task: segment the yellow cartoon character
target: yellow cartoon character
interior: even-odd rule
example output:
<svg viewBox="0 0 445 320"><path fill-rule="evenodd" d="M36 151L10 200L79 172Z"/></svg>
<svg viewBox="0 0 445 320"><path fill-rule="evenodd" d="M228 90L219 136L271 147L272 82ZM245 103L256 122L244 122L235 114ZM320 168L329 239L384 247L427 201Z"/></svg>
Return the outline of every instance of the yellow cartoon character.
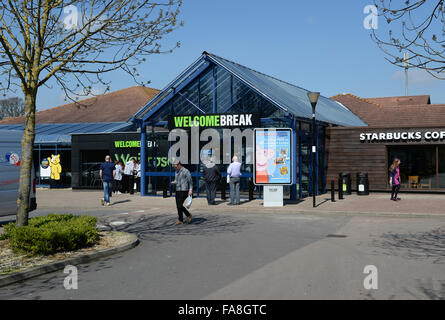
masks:
<svg viewBox="0 0 445 320"><path fill-rule="evenodd" d="M60 155L55 155L57 156L51 155L51 157L48 157L49 164L51 168L51 179L56 180L60 180L60 174L62 170L62 168L60 162Z"/></svg>

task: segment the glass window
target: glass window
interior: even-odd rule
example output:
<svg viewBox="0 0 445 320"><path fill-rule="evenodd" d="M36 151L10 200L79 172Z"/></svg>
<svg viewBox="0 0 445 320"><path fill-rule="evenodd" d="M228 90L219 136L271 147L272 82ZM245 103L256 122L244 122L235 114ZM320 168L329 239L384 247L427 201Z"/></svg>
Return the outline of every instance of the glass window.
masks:
<svg viewBox="0 0 445 320"><path fill-rule="evenodd" d="M87 187L95 187L99 188L102 187L102 182L99 173L101 164L103 163L106 155L109 154L109 150L81 150L81 177L80 186Z"/></svg>
<svg viewBox="0 0 445 320"><path fill-rule="evenodd" d="M431 189L435 188L436 170L436 146L408 146L404 147L389 147L388 168L396 157L401 160L400 171L402 188L403 187L410 189Z"/></svg>
<svg viewBox="0 0 445 320"><path fill-rule="evenodd" d="M439 188L441 188L445 189L445 146L439 146L438 149L438 176Z"/></svg>
<svg viewBox="0 0 445 320"><path fill-rule="evenodd" d="M217 99L216 107L218 113L223 113L230 107L231 103L231 74L226 71L221 67L217 67L216 76L216 101Z"/></svg>
<svg viewBox="0 0 445 320"><path fill-rule="evenodd" d="M209 71L200 78L200 108L206 113L212 113L213 109L213 69L212 67Z"/></svg>

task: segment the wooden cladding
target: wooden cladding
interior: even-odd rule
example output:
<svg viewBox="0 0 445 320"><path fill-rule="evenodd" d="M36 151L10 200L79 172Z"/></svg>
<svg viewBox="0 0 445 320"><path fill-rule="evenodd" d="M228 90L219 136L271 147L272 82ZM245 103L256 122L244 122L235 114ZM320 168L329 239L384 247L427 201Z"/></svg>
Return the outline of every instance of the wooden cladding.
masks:
<svg viewBox="0 0 445 320"><path fill-rule="evenodd" d="M330 186L332 179L337 187L338 174L342 172L349 172L351 175L352 185L352 189L356 191L356 172L367 172L369 180L369 188L374 191L385 190L389 189L388 182L388 167L389 163L387 146L397 146L436 145L445 144L445 139L424 139L431 132L440 132L445 131L445 127L439 128L399 128L355 127L351 128L331 127L327 129L326 147L327 145L327 186ZM419 132L422 138L415 140L387 140L371 139L361 140L360 135L364 133L372 134L391 133L398 133L400 132Z"/></svg>

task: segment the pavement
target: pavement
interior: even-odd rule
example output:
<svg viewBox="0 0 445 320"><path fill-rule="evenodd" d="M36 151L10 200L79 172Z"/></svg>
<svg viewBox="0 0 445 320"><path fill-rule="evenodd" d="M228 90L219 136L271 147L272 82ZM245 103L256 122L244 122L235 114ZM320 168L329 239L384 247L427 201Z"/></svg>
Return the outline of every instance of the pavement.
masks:
<svg viewBox="0 0 445 320"><path fill-rule="evenodd" d="M66 275L59 271L0 288L0 299L194 299L244 299L445 299L445 215L440 208L445 208L445 195L402 194L399 202L390 201L387 194L377 193L362 197L351 195L340 201L329 203L327 194L317 198L318 207L312 208L312 198L296 203L289 203L282 208L264 208L261 200L246 202L239 206L229 206L221 202L216 206L208 206L205 199L194 199L191 211L194 217L190 225L175 227L176 215L174 198L144 197L137 195L113 195L111 207L100 206L101 191L47 190L37 190L38 208L31 216L54 212L96 215L104 227L137 235L141 242L135 249L100 260L79 265L79 290L66 290L63 285ZM367 288L364 283L368 280L367 268L374 265L377 288ZM1 217L0 222L9 218Z"/></svg>
<svg viewBox="0 0 445 320"><path fill-rule="evenodd" d="M389 200L389 194L383 193L372 193L367 196L345 195L343 200L330 201L330 194L319 195L316 199L317 206L313 208L312 198L306 198L301 201L286 201L284 207L271 208L263 206L263 200L259 199L249 201L241 198L241 206L227 206L228 201L217 199L217 206L208 206L205 198L194 198L190 212L207 212L238 213L289 213L330 214L349 214L395 216L445 216L445 194L399 194L402 200L396 202ZM103 191L74 191L70 189L53 190L45 189L37 189L37 201L39 209L65 208L70 209L79 208L80 204L77 199L81 202L81 207L86 210L97 209L116 211L132 211L143 210L154 213L176 213L175 197L164 198L147 196L142 198L139 194L131 195L127 194L113 195L110 207L101 207L100 200L103 196Z"/></svg>

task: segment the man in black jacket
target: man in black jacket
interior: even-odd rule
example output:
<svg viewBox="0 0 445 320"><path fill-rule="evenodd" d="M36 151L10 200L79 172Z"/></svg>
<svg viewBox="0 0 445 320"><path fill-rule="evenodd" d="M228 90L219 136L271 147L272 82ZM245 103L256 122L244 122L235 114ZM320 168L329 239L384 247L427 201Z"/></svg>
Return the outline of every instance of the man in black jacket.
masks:
<svg viewBox="0 0 445 320"><path fill-rule="evenodd" d="M215 201L216 195L216 191L218 182L221 180L221 174L216 164L215 165L215 160L213 157L209 162L205 163L203 174L203 178L205 182L206 185L207 199L209 205L216 205Z"/></svg>

